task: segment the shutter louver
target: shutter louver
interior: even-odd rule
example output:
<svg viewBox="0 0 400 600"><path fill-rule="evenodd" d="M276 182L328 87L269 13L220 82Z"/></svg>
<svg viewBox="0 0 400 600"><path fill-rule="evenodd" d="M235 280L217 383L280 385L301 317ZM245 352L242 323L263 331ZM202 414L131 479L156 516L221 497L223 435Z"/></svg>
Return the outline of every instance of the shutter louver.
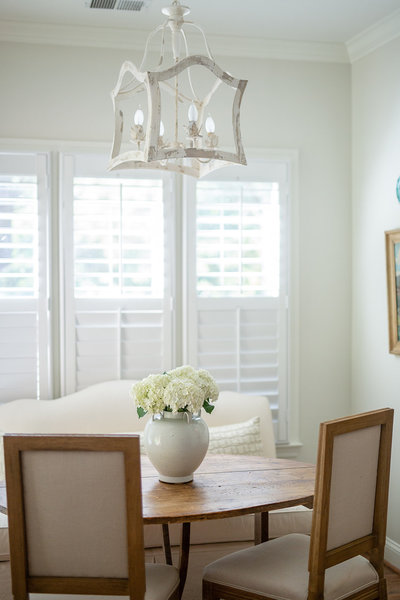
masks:
<svg viewBox="0 0 400 600"><path fill-rule="evenodd" d="M102 381L116 379L140 379L146 376L151 372L161 372L163 367L162 344L163 318L161 301L158 310L137 310L121 309L116 300L114 309L84 311L85 301L81 310L77 309L75 317L76 329L76 386L78 390ZM125 301L125 305L130 303Z"/></svg>
<svg viewBox="0 0 400 600"><path fill-rule="evenodd" d="M46 189L44 185L46 165L46 155L0 154L0 402L23 398L48 397L49 378L47 361L48 347L46 270L47 272Z"/></svg>
<svg viewBox="0 0 400 600"><path fill-rule="evenodd" d="M278 347L279 342L278 327L279 318L278 311L278 303L275 298L256 303L271 306L267 309L254 307L229 309L229 303L223 299L213 299L213 306L220 304L220 309L199 308L197 329L198 335L198 366L210 371L215 378L221 390L234 390L247 394L268 395L275 422L278 416L279 400ZM198 305L205 304L204 299Z"/></svg>
<svg viewBox="0 0 400 600"><path fill-rule="evenodd" d="M21 398L37 397L38 375L38 325L37 310L16 312L15 308L18 302L14 300L14 310L10 307L7 311L4 303L0 302L0 401L8 401Z"/></svg>

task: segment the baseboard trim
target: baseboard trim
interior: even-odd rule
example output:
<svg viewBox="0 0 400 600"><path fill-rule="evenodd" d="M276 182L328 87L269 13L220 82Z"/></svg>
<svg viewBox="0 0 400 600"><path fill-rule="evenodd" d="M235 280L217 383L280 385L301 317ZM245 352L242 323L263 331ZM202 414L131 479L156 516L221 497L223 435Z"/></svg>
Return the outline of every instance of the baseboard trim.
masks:
<svg viewBox="0 0 400 600"><path fill-rule="evenodd" d="M392 564L385 560L384 561L384 565L390 569L392 571L398 575L400 575L400 569L396 567Z"/></svg>
<svg viewBox="0 0 400 600"><path fill-rule="evenodd" d="M394 541L389 538L386 539L385 554L385 562L391 567L395 570L400 570L400 544Z"/></svg>

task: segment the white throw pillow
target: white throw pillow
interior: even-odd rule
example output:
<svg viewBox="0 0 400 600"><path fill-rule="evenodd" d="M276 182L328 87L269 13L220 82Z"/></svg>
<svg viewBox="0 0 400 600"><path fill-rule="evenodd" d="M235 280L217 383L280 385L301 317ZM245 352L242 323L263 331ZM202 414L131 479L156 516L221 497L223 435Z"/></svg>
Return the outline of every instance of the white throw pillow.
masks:
<svg viewBox="0 0 400 600"><path fill-rule="evenodd" d="M262 455L262 444L260 426L260 417L256 416L244 422L209 428L210 438L208 452L212 454L226 454L249 455Z"/></svg>

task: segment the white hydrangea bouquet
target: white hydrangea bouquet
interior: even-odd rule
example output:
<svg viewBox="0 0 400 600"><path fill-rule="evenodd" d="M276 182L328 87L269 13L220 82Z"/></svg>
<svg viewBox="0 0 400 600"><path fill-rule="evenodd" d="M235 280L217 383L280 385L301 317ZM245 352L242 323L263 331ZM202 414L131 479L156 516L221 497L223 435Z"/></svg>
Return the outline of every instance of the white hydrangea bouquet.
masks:
<svg viewBox="0 0 400 600"><path fill-rule="evenodd" d="M134 384L131 391L131 395L136 404L139 419L148 413L154 414L166 411L175 413L182 412L198 413L202 407L207 413L211 413L215 407L210 403L218 399L219 391L215 381L208 371L202 369L196 370L190 366L182 366L162 374L153 374Z"/></svg>

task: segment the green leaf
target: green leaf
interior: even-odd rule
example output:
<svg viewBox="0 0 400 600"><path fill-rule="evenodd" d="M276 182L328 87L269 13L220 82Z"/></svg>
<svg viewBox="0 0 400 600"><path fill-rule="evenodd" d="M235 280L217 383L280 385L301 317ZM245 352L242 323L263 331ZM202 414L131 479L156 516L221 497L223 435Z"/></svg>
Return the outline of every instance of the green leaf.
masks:
<svg viewBox="0 0 400 600"><path fill-rule="evenodd" d="M139 418L140 418L146 415L147 413L148 412L141 407L137 407L137 413Z"/></svg>
<svg viewBox="0 0 400 600"><path fill-rule="evenodd" d="M204 399L203 406L204 410L209 414L211 414L215 407L209 403L207 399L205 401Z"/></svg>

